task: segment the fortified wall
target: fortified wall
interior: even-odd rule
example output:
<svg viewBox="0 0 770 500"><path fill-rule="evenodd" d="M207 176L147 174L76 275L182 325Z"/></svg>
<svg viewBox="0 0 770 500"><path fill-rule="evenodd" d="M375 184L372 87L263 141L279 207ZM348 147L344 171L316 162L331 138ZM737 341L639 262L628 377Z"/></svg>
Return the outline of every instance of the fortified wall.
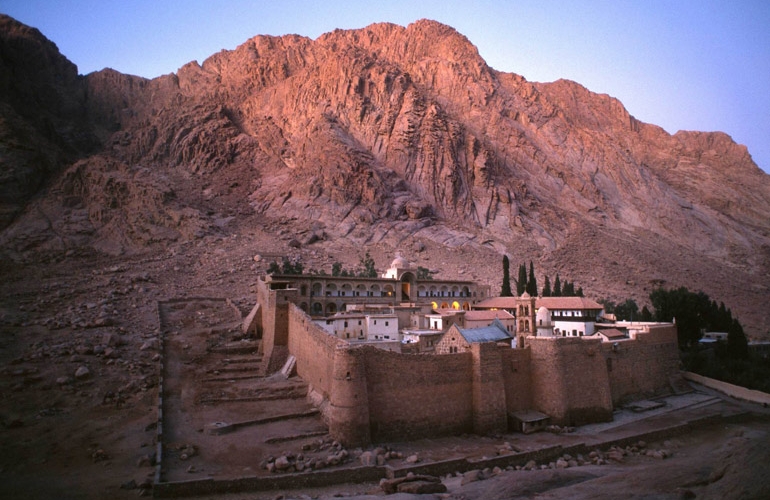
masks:
<svg viewBox="0 0 770 500"><path fill-rule="evenodd" d="M626 401L670 392L670 378L679 373L675 325L652 327L614 345L597 339L527 337L527 348L515 349L490 343L472 344L471 351L444 355L420 355L396 353L369 346L352 346L344 340L333 337L317 326L303 310L292 303L296 291L274 283L268 286L261 282L257 291L262 312L263 364L272 371L277 370L289 354L295 356L297 374L310 384L309 395L320 409L333 437L349 446L388 441L467 433L489 434L507 432L512 411L535 410L550 415L552 424L575 425L612 420L613 406Z"/></svg>

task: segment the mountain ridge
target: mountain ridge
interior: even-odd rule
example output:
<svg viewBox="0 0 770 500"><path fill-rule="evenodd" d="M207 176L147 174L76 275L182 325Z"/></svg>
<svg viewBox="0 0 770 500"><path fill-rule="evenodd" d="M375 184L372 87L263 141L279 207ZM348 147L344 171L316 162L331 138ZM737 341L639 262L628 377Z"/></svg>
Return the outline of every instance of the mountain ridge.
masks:
<svg viewBox="0 0 770 500"><path fill-rule="evenodd" d="M297 229L320 237L314 242L290 248L284 235L273 234L278 246L307 260L317 255L340 255L347 245L379 247L384 254L397 248L471 248L488 257L505 253L536 260L545 272L570 271L590 290L643 298L651 277L669 276L668 283L702 289L731 305L755 332L768 332L770 320L760 309L770 290L770 178L754 164L747 149L720 132L667 131L633 118L619 100L565 80L542 84L490 68L467 37L436 21L420 20L405 27L383 23L356 30L336 30L312 39L296 35L254 37L235 48L186 65L174 73L150 80L107 69L77 78L59 91L77 105L59 120L73 125L84 139L73 142L62 124L45 151L65 151L40 172L48 187L31 186L5 204L15 206L0 237L0 247L11 259L24 260L38 254L87 247L115 255L154 251L213 234L234 233L253 226L270 227L266 219L292 219ZM17 178L28 178L35 162L18 160L18 155L8 157ZM476 271L477 278L496 285L498 268ZM36 143L10 128L19 152ZM446 272L461 265L447 253ZM7 30L8 35L24 38L23 29Z"/></svg>

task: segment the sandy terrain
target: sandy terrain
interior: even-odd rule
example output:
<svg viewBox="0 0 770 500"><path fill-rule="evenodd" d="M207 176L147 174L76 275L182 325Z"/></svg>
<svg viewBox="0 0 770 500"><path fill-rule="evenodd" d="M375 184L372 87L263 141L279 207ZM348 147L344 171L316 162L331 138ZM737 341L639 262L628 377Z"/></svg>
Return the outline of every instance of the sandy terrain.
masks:
<svg viewBox="0 0 770 500"><path fill-rule="evenodd" d="M112 260L89 255L71 256L67 262L4 268L0 291L0 478L0 498L130 498L151 493L157 436L161 320L167 333L166 405L164 481L272 474L264 468L267 458L293 452L323 459L332 451L319 416L309 415L271 423L252 422L229 434L211 435L206 428L215 422L238 423L313 410L301 396L306 384L298 379L259 378L254 340L239 337L236 310L223 300L229 297L242 314L254 303L248 283L258 267L252 259L256 247L233 240L215 240L204 250L184 251L155 258ZM644 415L650 426L696 418L709 412L731 416L749 410L758 416L720 423L659 443L648 443L649 450L667 449L672 455L664 460L634 455L618 463L532 471L504 471L485 480L462 484L462 478L443 478L450 498L618 498L694 498L767 498L770 428L765 409L729 402L715 402L714 395L701 390ZM604 428L583 427L570 434L511 435L490 437L465 436L407 443L385 443L400 455L387 463L398 468L414 453L422 463L450 458L494 456L505 442L522 451L561 442L568 444L617 435L642 424L623 413ZM338 495L383 495L376 483L287 492L274 491L225 496L229 498L320 498ZM341 467L357 466L361 450L351 449Z"/></svg>

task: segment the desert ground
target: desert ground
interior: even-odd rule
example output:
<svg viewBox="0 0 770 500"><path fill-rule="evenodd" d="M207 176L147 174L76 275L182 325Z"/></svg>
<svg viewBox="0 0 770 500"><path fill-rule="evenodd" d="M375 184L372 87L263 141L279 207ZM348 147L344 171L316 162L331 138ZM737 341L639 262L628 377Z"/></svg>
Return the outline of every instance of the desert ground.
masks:
<svg viewBox="0 0 770 500"><path fill-rule="evenodd" d="M196 244L181 245L170 252L132 257L107 257L78 251L24 264L2 263L0 287L0 442L0 498L122 499L152 494L158 433L158 382L164 377L163 481L279 474L265 469L271 457L303 452L322 461L334 448L318 415L304 398L305 383L297 378L264 377L257 371L256 341L240 334L239 321L254 303L253 281L269 259L255 259L281 250L258 245L259 238L207 236ZM539 433L531 435L469 436L376 445L391 450L387 464L398 468L414 455L422 463L463 456L473 459L497 455L508 443L511 450L525 450L556 443L589 442L621 432L712 414L720 418L685 434L646 444L646 450L665 451L666 459L633 452L595 464L561 468L542 463L534 470L481 471L474 477L453 474L440 477L448 490L436 498L767 498L770 493L770 420L767 409L726 399L697 386L691 404L667 403L663 413L638 414L628 421L619 412L612 427L579 429L567 434ZM209 497L242 499L368 497L385 495L377 482L301 490L253 492ZM361 454L372 449L348 449L346 460L327 469L359 466ZM233 433L220 435L210 432L213 423L245 424ZM330 258L320 253L304 256L321 268ZM259 419L275 416L293 416L268 422ZM412 498L402 492L392 498ZM378 262L387 256L373 253ZM160 368L165 353L165 374Z"/></svg>

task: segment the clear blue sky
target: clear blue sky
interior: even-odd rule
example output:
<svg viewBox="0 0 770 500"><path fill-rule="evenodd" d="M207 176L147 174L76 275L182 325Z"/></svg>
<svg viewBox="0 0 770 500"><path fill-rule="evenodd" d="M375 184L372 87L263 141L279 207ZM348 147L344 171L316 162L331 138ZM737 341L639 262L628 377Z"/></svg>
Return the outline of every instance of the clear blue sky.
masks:
<svg viewBox="0 0 770 500"><path fill-rule="evenodd" d="M758 166L770 173L770 0L645 0L521 1L393 0L377 2L354 1L246 0L171 1L155 0L0 0L0 11L41 30L84 74L107 67L149 78L172 72L191 60L201 61L221 49L232 49L257 34L280 35L294 33L314 38L336 28L360 28L372 23L385 21L405 25L421 18L431 18L454 27L474 43L490 66L502 71L517 73L532 81L575 80L595 92L606 93L621 100L632 115L645 122L660 125L672 134L678 130L724 131L748 148Z"/></svg>

